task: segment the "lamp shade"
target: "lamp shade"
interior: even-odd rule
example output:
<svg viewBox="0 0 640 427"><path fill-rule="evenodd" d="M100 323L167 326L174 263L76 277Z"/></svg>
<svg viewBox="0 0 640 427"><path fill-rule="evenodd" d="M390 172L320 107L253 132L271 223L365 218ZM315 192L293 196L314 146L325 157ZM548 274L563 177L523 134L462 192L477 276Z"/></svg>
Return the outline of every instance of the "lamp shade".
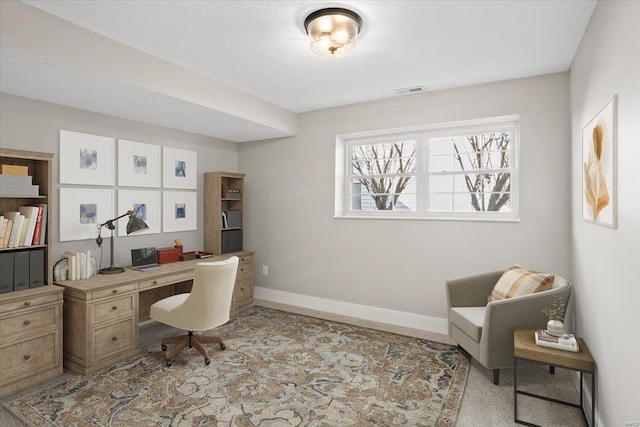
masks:
<svg viewBox="0 0 640 427"><path fill-rule="evenodd" d="M358 34L362 24L362 18L357 14L349 10L340 8L326 8L314 12L307 16L304 23L305 28L310 39L311 49L318 54L325 57L341 57L347 55L355 46Z"/></svg>
<svg viewBox="0 0 640 427"><path fill-rule="evenodd" d="M127 224L126 231L127 235L139 232L148 229L148 225L144 221L137 217L133 213L129 215L129 219Z"/></svg>

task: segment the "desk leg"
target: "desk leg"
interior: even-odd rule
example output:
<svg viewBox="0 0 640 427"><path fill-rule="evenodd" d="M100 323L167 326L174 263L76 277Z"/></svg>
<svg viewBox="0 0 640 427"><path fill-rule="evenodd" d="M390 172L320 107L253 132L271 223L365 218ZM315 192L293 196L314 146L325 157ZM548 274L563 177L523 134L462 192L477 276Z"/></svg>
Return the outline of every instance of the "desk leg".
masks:
<svg viewBox="0 0 640 427"><path fill-rule="evenodd" d="M591 426L595 427L595 417L596 395L596 390L595 385L596 371L594 366L594 369L592 373L591 372L592 378L592 388L591 392L592 400L591 405L592 403Z"/></svg>

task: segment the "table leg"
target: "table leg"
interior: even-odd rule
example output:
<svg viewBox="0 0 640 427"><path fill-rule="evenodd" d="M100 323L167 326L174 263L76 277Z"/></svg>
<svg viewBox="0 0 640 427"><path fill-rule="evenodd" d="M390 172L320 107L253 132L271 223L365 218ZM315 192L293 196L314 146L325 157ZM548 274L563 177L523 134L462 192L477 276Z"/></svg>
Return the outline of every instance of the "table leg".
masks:
<svg viewBox="0 0 640 427"><path fill-rule="evenodd" d="M514 422L518 422L517 413L517 401L518 397L517 388L517 359L518 358L514 357L514 369L513 373L514 391Z"/></svg>

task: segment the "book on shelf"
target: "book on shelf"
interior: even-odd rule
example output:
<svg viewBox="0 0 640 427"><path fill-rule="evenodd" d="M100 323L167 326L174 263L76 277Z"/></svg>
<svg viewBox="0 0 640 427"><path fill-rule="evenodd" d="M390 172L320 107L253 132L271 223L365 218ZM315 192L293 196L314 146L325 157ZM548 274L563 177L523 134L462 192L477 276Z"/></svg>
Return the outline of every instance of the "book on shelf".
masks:
<svg viewBox="0 0 640 427"><path fill-rule="evenodd" d="M5 231L4 235L2 239L2 248L8 248L11 231L13 227L13 220L11 219L5 218L4 221L6 224Z"/></svg>
<svg viewBox="0 0 640 427"><path fill-rule="evenodd" d="M9 233L9 238L6 246L5 247L9 248L13 248L18 247L19 238L22 231L23 216L19 212L15 211L10 211L2 213L4 217L12 220L13 222L11 229L6 231Z"/></svg>
<svg viewBox="0 0 640 427"><path fill-rule="evenodd" d="M32 246L33 238L38 217L39 208L36 206L20 206L18 209L21 214L25 216L26 220L26 230L24 238L21 242L22 246Z"/></svg>
<svg viewBox="0 0 640 427"><path fill-rule="evenodd" d="M222 225L222 229L226 229L228 228L228 224L226 212L224 211L221 212Z"/></svg>
<svg viewBox="0 0 640 427"><path fill-rule="evenodd" d="M4 236L6 232L7 221L5 219L3 215L0 215L0 248L4 248L3 241L4 243Z"/></svg>
<svg viewBox="0 0 640 427"><path fill-rule="evenodd" d="M37 211L36 219L34 229L31 245L40 245L42 225L43 213L43 205L41 204L33 206L36 207Z"/></svg>
<svg viewBox="0 0 640 427"><path fill-rule="evenodd" d="M548 331L541 329L535 330L535 341L537 345L552 348L568 351L575 352L579 352L579 347L576 339L573 334L565 334L561 336L555 336L548 333Z"/></svg>
<svg viewBox="0 0 640 427"><path fill-rule="evenodd" d="M67 280L77 280L86 279L92 276L91 265L91 253L88 249L87 251L65 251L62 257L67 258Z"/></svg>
<svg viewBox="0 0 640 427"><path fill-rule="evenodd" d="M48 204L39 204L42 208L42 221L41 226L40 241L39 245L44 245L46 242L47 222L48 224L47 218L48 220Z"/></svg>

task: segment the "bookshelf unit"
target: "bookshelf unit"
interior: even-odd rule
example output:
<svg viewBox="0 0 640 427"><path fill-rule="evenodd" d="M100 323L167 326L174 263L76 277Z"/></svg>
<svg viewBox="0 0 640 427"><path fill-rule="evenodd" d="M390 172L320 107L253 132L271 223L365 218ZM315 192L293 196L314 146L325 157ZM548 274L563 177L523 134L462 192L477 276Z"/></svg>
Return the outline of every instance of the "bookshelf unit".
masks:
<svg viewBox="0 0 640 427"><path fill-rule="evenodd" d="M44 285L53 284L53 272L51 244L51 229L50 225L52 192L52 164L53 154L2 148L0 152L0 164L27 166L29 171L29 175L33 177L33 184L39 185L39 195L35 196L27 195L23 196L19 195L0 196L0 214L9 211L17 211L20 206L36 204L48 204L47 218L43 218L43 223L46 222L46 231L45 244L26 247L0 249L0 253L9 252L17 253L44 249Z"/></svg>
<svg viewBox="0 0 640 427"><path fill-rule="evenodd" d="M204 189L205 193L204 200L204 250L217 254L223 254L243 251L243 217L243 194L244 174L225 172L206 172L204 176ZM223 223L223 214L227 214L226 227Z"/></svg>
<svg viewBox="0 0 640 427"><path fill-rule="evenodd" d="M253 252L244 250L243 243L243 220L244 174L227 172L206 172L204 176L204 250L219 255L226 254L239 256L239 262L231 309L231 314L234 314L253 303ZM223 222L223 213L227 213L226 226Z"/></svg>
<svg viewBox="0 0 640 427"><path fill-rule="evenodd" d="M0 256L4 264L0 268L3 282L9 278L14 282L14 269L4 268L18 257L29 266L27 270L29 288L22 289L22 281L18 289L0 293L0 329L2 333L0 344L0 397L4 397L62 374L62 309L64 288L53 285L53 272L51 243L52 191L52 164L53 154L12 149L0 148L0 165L9 165L26 166L34 184L39 186L37 195L0 195L0 214L9 211L17 211L20 206L27 205L48 204L47 216L43 216L42 225L46 224L44 244L25 247L0 248ZM35 270L38 279L34 282L32 275ZM24 274L20 280L24 280Z"/></svg>

